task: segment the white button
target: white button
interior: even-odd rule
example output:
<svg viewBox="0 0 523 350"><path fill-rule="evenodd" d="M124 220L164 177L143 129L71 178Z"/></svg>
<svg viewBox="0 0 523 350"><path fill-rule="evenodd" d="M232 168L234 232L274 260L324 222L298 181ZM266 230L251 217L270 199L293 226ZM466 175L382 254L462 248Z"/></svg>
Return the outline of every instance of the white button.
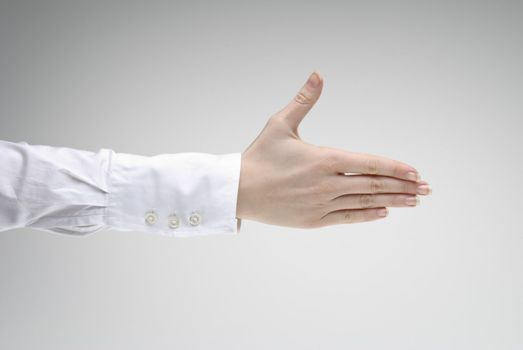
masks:
<svg viewBox="0 0 523 350"><path fill-rule="evenodd" d="M154 212L150 211L145 214L145 220L147 224L152 225L156 223L157 221L157 216Z"/></svg>
<svg viewBox="0 0 523 350"><path fill-rule="evenodd" d="M179 227L179 219L176 214L171 214L168 219L168 224L171 229L175 229Z"/></svg>
<svg viewBox="0 0 523 350"><path fill-rule="evenodd" d="M200 224L201 220L201 215L199 213L193 212L190 217L189 220L189 221L192 226L196 226Z"/></svg>

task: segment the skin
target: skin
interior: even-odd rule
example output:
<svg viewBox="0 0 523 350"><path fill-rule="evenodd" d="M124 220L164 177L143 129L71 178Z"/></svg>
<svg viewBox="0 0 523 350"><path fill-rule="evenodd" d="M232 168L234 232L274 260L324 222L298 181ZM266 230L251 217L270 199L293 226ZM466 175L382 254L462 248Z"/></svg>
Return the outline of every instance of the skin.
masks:
<svg viewBox="0 0 523 350"><path fill-rule="evenodd" d="M320 97L323 86L323 76L315 70L296 95L283 109L271 116L261 132L242 154L242 158L236 217L242 219L247 219L274 225L301 228L316 228L331 225L364 222L385 218L388 213L387 207L413 207L419 203L418 195L428 195L432 192L429 183L421 180L417 169L403 162L372 154L352 152L308 143L301 139L298 132L298 126Z"/></svg>

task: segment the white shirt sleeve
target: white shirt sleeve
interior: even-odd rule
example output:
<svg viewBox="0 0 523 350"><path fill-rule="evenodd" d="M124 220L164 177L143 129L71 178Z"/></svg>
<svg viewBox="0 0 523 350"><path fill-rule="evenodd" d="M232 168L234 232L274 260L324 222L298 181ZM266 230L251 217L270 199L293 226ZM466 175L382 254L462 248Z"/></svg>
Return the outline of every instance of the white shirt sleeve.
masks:
<svg viewBox="0 0 523 350"><path fill-rule="evenodd" d="M0 231L26 227L57 233L84 235L106 229L141 231L179 237L187 237L211 234L234 234L240 232L241 220L236 218L236 210L242 153L212 154L191 152L145 156L115 152L109 149L100 149L97 153L70 148L41 145L30 145L25 142L14 143L0 140Z"/></svg>

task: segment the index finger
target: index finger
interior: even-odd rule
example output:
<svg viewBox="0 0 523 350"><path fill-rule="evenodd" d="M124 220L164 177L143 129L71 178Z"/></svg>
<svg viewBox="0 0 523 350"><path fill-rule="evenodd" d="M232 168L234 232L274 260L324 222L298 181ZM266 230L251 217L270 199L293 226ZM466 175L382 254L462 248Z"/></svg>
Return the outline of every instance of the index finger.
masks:
<svg viewBox="0 0 523 350"><path fill-rule="evenodd" d="M418 172L414 167L402 162L377 155L339 150L335 150L336 155L336 159L334 167L338 173L356 173L387 176L417 182L421 180L421 178Z"/></svg>

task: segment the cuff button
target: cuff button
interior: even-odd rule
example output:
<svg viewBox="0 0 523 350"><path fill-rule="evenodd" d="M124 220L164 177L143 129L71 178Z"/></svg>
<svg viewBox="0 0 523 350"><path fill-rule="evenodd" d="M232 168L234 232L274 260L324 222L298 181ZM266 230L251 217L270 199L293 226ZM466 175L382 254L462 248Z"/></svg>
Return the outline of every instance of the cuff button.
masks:
<svg viewBox="0 0 523 350"><path fill-rule="evenodd" d="M194 212L190 215L189 220L189 221L192 226L196 226L200 224L202 219L200 214L195 212Z"/></svg>
<svg viewBox="0 0 523 350"><path fill-rule="evenodd" d="M145 214L145 222L149 225L154 225L157 221L157 216L155 212L150 211Z"/></svg>
<svg viewBox="0 0 523 350"><path fill-rule="evenodd" d="M171 229L175 229L179 227L179 219L176 214L171 214L168 218L168 224Z"/></svg>

